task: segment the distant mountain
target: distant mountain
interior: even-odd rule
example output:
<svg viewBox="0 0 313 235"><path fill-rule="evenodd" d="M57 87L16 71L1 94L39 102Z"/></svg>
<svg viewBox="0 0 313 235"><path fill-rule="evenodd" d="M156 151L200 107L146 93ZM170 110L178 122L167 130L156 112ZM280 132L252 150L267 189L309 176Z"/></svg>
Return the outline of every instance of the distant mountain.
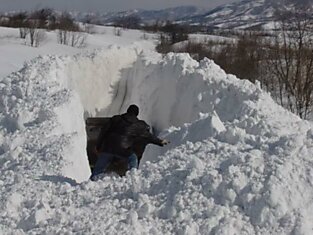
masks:
<svg viewBox="0 0 313 235"><path fill-rule="evenodd" d="M209 26L215 28L232 28L230 29L239 28L264 27L271 27L274 20L276 10L289 9L293 7L298 7L301 5L305 4L312 7L312 0L244 0L242 1L233 3L220 6L209 11L204 14L195 16L188 17L180 19L180 22L183 23L197 25L204 25Z"/></svg>
<svg viewBox="0 0 313 235"><path fill-rule="evenodd" d="M75 18L80 21L86 21L88 18L93 21L93 23L109 24L113 23L115 19L119 18L132 16L137 17L141 19L143 23L152 23L156 21L176 21L179 19L203 14L207 10L192 6L180 6L182 7L169 8L161 10L145 10L137 9L125 11L118 12L96 13L71 13Z"/></svg>
<svg viewBox="0 0 313 235"><path fill-rule="evenodd" d="M97 24L109 25L113 23L118 19L126 17L135 17L140 19L143 24L150 24L159 21L170 21L182 24L205 26L211 28L236 29L255 28L263 27L264 28L272 28L276 10L295 8L297 9L304 6L307 9L312 9L312 15L313 13L313 0L243 0L235 3L222 5L210 10L201 8L194 6L183 6L158 10L145 10L139 9L117 12L89 13L75 12L70 12L74 19L81 22L85 22ZM1 14L5 16L16 13L17 12L9 12ZM55 11L57 15L62 13Z"/></svg>
<svg viewBox="0 0 313 235"><path fill-rule="evenodd" d="M281 10L285 9L298 8L304 5L309 6L313 5L313 0L241 0L243 1L222 5L210 10L203 9L193 6L184 6L173 8L169 8L161 10L142 10L138 9L119 12L97 13L88 14L84 13L71 13L78 21L84 21L88 20L92 23L105 24L112 24L116 19L131 16L140 18L143 23L147 24L159 21L167 21L167 20L182 24L197 25L202 25L212 28L235 29L256 28L260 27L269 28L273 27L273 25L276 9Z"/></svg>

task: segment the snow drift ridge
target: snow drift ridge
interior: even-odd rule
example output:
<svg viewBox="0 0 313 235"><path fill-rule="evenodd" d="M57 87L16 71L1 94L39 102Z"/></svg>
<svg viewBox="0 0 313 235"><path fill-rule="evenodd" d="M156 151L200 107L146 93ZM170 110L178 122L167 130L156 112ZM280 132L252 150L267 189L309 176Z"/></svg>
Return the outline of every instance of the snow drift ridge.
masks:
<svg viewBox="0 0 313 235"><path fill-rule="evenodd" d="M9 76L0 83L0 157L1 166L0 185L4 190L0 197L2 214L0 220L6 231L63 233L67 230L94 233L106 231L109 235L131 231L135 233L158 234L176 233L187 234L209 233L220 234L282 233L309 234L312 230L310 213L313 207L310 196L313 192L312 146L312 125L278 106L260 87L226 74L212 61L206 59L199 63L193 60L186 54L169 54L163 58L158 54L151 52L141 52L136 48L120 48L114 47L107 51L99 51L87 56L65 57L48 56L31 61L20 71ZM90 174L85 151L86 143L83 115L110 115L124 111L133 102L141 107L141 116L173 143L165 149L150 147L145 156L145 164L139 171L131 173L124 178L107 177L96 184L88 182L77 185L75 181L84 182ZM96 220L100 216L109 220Z"/></svg>

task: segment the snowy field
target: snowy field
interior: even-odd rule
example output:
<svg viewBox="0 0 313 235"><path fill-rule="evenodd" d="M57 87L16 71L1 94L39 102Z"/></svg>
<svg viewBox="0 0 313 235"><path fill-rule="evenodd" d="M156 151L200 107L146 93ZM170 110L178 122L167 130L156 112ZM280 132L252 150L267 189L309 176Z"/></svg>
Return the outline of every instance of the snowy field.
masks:
<svg viewBox="0 0 313 235"><path fill-rule="evenodd" d="M154 39L155 35L148 34L144 35L150 40L143 40L144 33L136 30L121 30L121 37L117 36L113 27L95 26L92 28L93 34L88 34L86 42L86 47L81 49L75 48L68 46L57 44L57 37L56 32L52 31L46 33L46 37L45 39L38 48L32 48L27 46L28 42L26 39L26 46L25 44L25 40L19 38L19 33L18 29L0 27L0 79L10 73L18 70L23 66L24 62L41 55L45 55L49 54L56 55L74 55L80 53L84 53L98 49L105 48L113 44L121 46L129 45L139 41L142 47L144 44L146 48L153 48L153 44L151 43Z"/></svg>
<svg viewBox="0 0 313 235"><path fill-rule="evenodd" d="M1 28L0 53L0 170L0 234L204 234L313 234L313 125L278 106L259 86L227 74L211 61L206 59L199 63L186 54L169 54L164 57L153 51L153 41L141 40L142 32L128 31L118 37L108 33L91 35L86 49L75 49L58 45L51 41L39 48L31 48L21 44L17 39L6 37L7 33L15 34L13 30ZM132 103L138 104L141 110L140 117L146 120L163 137L170 140L171 144L164 148L149 146L139 170L132 171L122 178L110 174L95 182L87 181L90 174L86 153L86 138L84 118L88 116L110 115L122 112ZM37 55L42 56L24 63Z"/></svg>

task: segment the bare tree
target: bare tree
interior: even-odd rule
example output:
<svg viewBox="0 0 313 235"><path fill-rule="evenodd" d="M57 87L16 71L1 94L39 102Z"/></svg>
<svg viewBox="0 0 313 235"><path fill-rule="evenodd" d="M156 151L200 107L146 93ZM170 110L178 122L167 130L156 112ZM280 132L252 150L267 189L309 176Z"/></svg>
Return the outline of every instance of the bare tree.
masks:
<svg viewBox="0 0 313 235"><path fill-rule="evenodd" d="M65 12L59 17L57 27L58 27L57 38L58 43L71 46L74 47L83 47L87 44L86 43L87 34L83 33L78 24L76 24L72 18L68 13Z"/></svg>
<svg viewBox="0 0 313 235"><path fill-rule="evenodd" d="M35 32L34 36L34 40L33 44L35 47L39 47L44 40L46 39L46 33L45 29L37 29Z"/></svg>
<svg viewBox="0 0 313 235"><path fill-rule="evenodd" d="M144 40L148 40L149 39L149 35L148 37L147 33L144 32L140 38Z"/></svg>
<svg viewBox="0 0 313 235"><path fill-rule="evenodd" d="M70 45L73 47L82 48L86 46L86 44L87 34L83 32L77 31L76 32L72 31L71 31L69 35L70 41Z"/></svg>
<svg viewBox="0 0 313 235"><path fill-rule="evenodd" d="M178 42L188 40L188 33L189 27L181 25L174 24L170 22L167 22L165 26L162 27L162 31L168 34L169 42L170 44L174 44Z"/></svg>
<svg viewBox="0 0 313 235"><path fill-rule="evenodd" d="M39 27L39 22L37 20L29 19L27 25L27 30L29 37L30 42L30 46L34 47L39 46L39 41L38 43L39 37L39 30L38 25Z"/></svg>
<svg viewBox="0 0 313 235"><path fill-rule="evenodd" d="M38 21L37 22L38 29L39 28L47 28L52 27L53 29L53 25L55 22L55 16L53 10L49 8L41 8L43 9L36 10L31 13L30 18L30 19Z"/></svg>
<svg viewBox="0 0 313 235"><path fill-rule="evenodd" d="M25 39L28 33L28 29L26 27L23 27L19 28L19 30L20 38Z"/></svg>
<svg viewBox="0 0 313 235"><path fill-rule="evenodd" d="M28 14L25 12L20 12L15 14L14 14L7 19L9 19L7 23L8 24L3 26L5 26L17 28L19 28L19 34L20 38L25 39L27 34L27 22Z"/></svg>
<svg viewBox="0 0 313 235"><path fill-rule="evenodd" d="M58 19L57 26L58 30L57 35L57 40L59 44L61 44L68 45L69 43L70 37L69 35L70 31L74 31L78 30L77 24L76 26L74 22L74 21L70 15L66 12L63 12L59 18Z"/></svg>
<svg viewBox="0 0 313 235"><path fill-rule="evenodd" d="M25 12L21 12L16 15L16 19L17 23L19 26L19 28L20 38L25 39L27 34L27 13Z"/></svg>
<svg viewBox="0 0 313 235"><path fill-rule="evenodd" d="M303 118L307 118L312 109L313 91L313 36L313 21L308 11L298 10L296 11L286 11L278 14L279 20L279 34L276 38L274 45L269 47L269 55L267 61L268 68L277 82L278 86L278 90L279 102L285 107L286 107Z"/></svg>
<svg viewBox="0 0 313 235"><path fill-rule="evenodd" d="M89 33L87 34L92 34L96 33L94 25L89 23L84 23L84 32Z"/></svg>
<svg viewBox="0 0 313 235"><path fill-rule="evenodd" d="M122 29L119 27L114 27L113 32L115 36L121 36L122 34Z"/></svg>

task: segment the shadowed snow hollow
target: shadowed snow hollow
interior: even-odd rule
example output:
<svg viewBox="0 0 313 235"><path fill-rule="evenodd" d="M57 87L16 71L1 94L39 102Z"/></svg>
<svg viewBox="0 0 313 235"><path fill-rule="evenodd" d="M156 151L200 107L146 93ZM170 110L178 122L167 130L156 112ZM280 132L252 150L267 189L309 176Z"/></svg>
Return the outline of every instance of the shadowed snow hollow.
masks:
<svg viewBox="0 0 313 235"><path fill-rule="evenodd" d="M109 234L271 234L312 234L313 186L312 136L311 123L302 120L277 105L259 86L227 74L211 61L206 59L199 63L193 60L186 54L169 54L163 57L153 52L141 51L137 48L123 48L113 47L109 50L73 57L56 57L48 56L31 61L20 71L12 74L0 82L0 164L1 168L0 183L0 233L62 234L66 233ZM123 112L132 103L138 104L141 110L140 117L148 121L157 133L170 140L171 144L165 148L151 146L147 149L141 169L129 173L124 177L107 176L95 183L87 181L90 174L86 153L86 140L84 117L98 115L105 116Z"/></svg>

